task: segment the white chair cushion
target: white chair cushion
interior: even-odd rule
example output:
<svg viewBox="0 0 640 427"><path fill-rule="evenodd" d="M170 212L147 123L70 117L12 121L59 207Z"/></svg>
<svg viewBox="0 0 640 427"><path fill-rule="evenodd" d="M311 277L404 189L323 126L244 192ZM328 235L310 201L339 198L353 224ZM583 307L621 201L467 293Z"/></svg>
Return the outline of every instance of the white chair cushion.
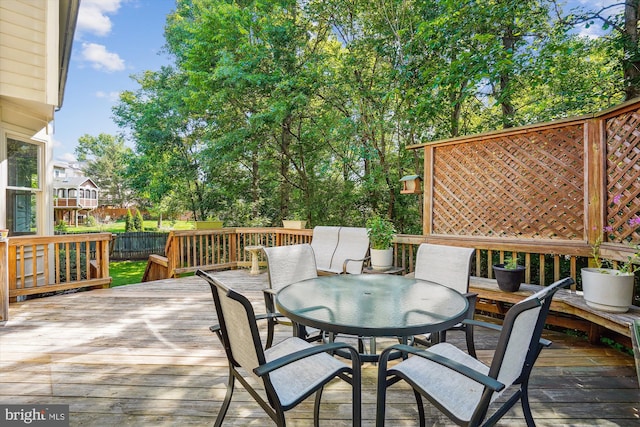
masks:
<svg viewBox="0 0 640 427"><path fill-rule="evenodd" d="M417 387L425 391L430 395L437 397L437 402L450 411L461 420L469 421L480 400L484 387L480 384L463 375L449 369L437 363L419 357L413 356L391 368L390 371L399 371L416 382ZM490 368L449 343L439 343L425 351L441 355L460 363L486 375Z"/></svg>
<svg viewBox="0 0 640 427"><path fill-rule="evenodd" d="M333 375L346 367L344 364L326 353L320 353L292 363L271 373L270 378L274 388L284 406L290 405L300 397L318 385L329 375ZM310 343L296 337L290 337L270 348L265 350L265 357L268 362L306 348L313 347Z"/></svg>

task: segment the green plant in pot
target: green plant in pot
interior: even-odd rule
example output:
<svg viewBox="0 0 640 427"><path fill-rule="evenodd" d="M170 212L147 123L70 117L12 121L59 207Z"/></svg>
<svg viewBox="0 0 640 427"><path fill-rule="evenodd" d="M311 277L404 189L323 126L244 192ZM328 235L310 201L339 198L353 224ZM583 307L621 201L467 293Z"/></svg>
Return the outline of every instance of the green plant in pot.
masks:
<svg viewBox="0 0 640 427"><path fill-rule="evenodd" d="M378 215L371 218L367 221L367 230L370 242L371 250L371 265L374 270L387 270L393 266L393 241L395 233L395 229L393 223L389 220Z"/></svg>
<svg viewBox="0 0 640 427"><path fill-rule="evenodd" d="M633 303L635 276L635 271L639 269L640 257L640 245L629 242L629 248L626 262L613 263L612 261L603 259L601 255L603 236L599 236L592 246L592 263L595 267L582 268L581 273L583 294L586 304L592 308L607 312L622 313L627 312ZM624 242L624 238L615 236L618 229L609 224L603 230L609 241L609 250L618 249L616 241ZM640 225L640 216L634 215L628 222L629 229L637 230ZM620 201L620 196L615 196L611 207L615 207Z"/></svg>
<svg viewBox="0 0 640 427"><path fill-rule="evenodd" d="M524 282L525 267L517 264L517 257L508 257L504 263L493 265L494 274L499 288L504 291L513 292L519 290L520 284Z"/></svg>

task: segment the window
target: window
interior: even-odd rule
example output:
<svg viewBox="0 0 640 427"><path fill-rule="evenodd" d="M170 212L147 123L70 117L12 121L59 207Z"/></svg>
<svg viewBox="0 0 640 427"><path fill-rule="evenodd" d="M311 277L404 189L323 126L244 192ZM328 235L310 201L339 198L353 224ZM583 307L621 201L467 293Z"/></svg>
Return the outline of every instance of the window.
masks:
<svg viewBox="0 0 640 427"><path fill-rule="evenodd" d="M6 217L10 235L37 234L38 195L42 192L39 173L40 155L40 150L38 145L8 138L7 143L8 187L6 196L7 204Z"/></svg>

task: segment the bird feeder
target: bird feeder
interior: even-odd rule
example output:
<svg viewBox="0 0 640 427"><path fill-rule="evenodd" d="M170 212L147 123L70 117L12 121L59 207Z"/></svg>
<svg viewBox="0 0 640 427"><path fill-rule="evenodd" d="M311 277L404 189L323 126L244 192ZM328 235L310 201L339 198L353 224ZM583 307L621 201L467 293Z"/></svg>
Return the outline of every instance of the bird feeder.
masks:
<svg viewBox="0 0 640 427"><path fill-rule="evenodd" d="M400 194L419 194L423 193L421 184L422 178L417 175L409 175L401 178L400 180L403 184L403 187Z"/></svg>

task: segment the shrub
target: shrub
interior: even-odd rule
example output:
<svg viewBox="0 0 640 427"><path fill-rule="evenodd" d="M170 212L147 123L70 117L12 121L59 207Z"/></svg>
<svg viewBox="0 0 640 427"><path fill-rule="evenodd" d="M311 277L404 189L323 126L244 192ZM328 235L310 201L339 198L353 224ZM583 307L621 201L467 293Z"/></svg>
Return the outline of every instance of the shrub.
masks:
<svg viewBox="0 0 640 427"><path fill-rule="evenodd" d="M93 227L97 225L97 221L95 217L90 215L87 215L85 219L85 225L89 227Z"/></svg>
<svg viewBox="0 0 640 427"><path fill-rule="evenodd" d="M68 231L68 226L67 222L63 220L59 220L55 226L55 231L61 233L67 233Z"/></svg>
<svg viewBox="0 0 640 427"><path fill-rule="evenodd" d="M135 227L133 219L133 217L130 210L128 208L127 213L125 220L125 232L130 232L135 231Z"/></svg>
<svg viewBox="0 0 640 427"><path fill-rule="evenodd" d="M139 210L135 210L137 211L136 215L133 220L133 227L135 231L144 231L144 223L142 215Z"/></svg>

